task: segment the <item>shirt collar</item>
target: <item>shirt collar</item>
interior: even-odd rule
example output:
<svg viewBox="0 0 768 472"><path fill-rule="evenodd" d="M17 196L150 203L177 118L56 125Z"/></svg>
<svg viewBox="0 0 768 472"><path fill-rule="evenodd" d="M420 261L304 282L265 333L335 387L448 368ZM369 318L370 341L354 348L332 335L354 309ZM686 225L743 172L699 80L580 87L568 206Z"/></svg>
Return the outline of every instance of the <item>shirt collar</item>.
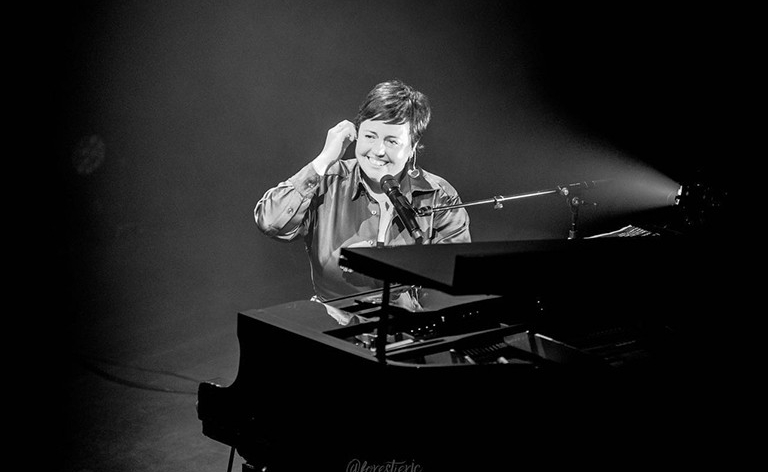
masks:
<svg viewBox="0 0 768 472"><path fill-rule="evenodd" d="M355 189L352 195L352 200L356 200L363 193L368 193L366 186L360 174L361 170L359 164L355 162L355 166L351 174L353 188Z"/></svg>
<svg viewBox="0 0 768 472"><path fill-rule="evenodd" d="M415 178L411 177L407 172L404 172L400 184L400 192L411 200L412 193L416 192L420 193L433 192L437 190L424 177L424 171L420 169L419 176ZM361 175L362 170L357 162L351 174L352 185L355 190L352 195L352 200L357 199L364 192L369 193Z"/></svg>
<svg viewBox="0 0 768 472"><path fill-rule="evenodd" d="M431 184L427 180L424 175L425 171L419 168L419 174L417 178L410 177L406 172L406 178L403 180L410 184L409 193L414 192L420 192L424 193L437 191L438 189Z"/></svg>

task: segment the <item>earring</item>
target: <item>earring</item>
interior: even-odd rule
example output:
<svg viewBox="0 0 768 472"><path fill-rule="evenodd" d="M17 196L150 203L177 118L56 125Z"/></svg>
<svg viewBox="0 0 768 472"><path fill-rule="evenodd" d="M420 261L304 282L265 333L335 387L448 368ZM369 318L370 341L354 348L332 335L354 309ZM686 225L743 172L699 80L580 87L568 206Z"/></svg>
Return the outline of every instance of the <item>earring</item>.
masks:
<svg viewBox="0 0 768 472"><path fill-rule="evenodd" d="M415 162L416 158L414 153L411 160L410 161L411 167L407 172L410 177L415 179L419 177L420 176L420 172L419 168L416 167Z"/></svg>

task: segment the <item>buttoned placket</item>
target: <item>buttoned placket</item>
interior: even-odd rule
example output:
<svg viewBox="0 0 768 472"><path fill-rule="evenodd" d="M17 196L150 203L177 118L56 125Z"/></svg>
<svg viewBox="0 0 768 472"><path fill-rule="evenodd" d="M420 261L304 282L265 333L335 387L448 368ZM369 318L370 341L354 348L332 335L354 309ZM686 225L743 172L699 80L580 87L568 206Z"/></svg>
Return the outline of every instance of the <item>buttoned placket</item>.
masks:
<svg viewBox="0 0 768 472"><path fill-rule="evenodd" d="M366 188L365 194L368 199L368 207L372 216L377 219L377 235L376 240L369 240L368 242L371 246L382 245L386 244L386 234L392 221L394 209L390 203L387 196L383 194L376 194Z"/></svg>

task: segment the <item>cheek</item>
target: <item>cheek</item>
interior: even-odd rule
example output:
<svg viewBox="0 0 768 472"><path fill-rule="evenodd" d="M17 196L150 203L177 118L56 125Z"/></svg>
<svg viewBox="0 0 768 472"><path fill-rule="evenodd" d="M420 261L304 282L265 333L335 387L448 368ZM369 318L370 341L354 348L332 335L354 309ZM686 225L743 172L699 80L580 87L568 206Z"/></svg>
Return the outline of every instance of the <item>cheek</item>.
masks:
<svg viewBox="0 0 768 472"><path fill-rule="evenodd" d="M403 159L399 158L397 159L393 159L389 170L393 175L396 174L400 173L405 167L407 163L407 159Z"/></svg>
<svg viewBox="0 0 768 472"><path fill-rule="evenodd" d="M408 160L410 156L410 153L408 149L403 149L398 152L391 155L393 161L398 165L405 165Z"/></svg>
<svg viewBox="0 0 768 472"><path fill-rule="evenodd" d="M358 157L364 157L370 150L370 145L361 141L362 140L357 140L355 143L355 155Z"/></svg>

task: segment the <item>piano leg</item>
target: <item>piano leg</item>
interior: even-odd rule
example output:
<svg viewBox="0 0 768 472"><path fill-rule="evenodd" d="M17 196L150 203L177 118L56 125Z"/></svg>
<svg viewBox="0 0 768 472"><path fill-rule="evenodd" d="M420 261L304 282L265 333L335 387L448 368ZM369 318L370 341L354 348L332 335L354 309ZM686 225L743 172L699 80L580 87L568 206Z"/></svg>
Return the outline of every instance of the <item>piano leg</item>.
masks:
<svg viewBox="0 0 768 472"><path fill-rule="evenodd" d="M382 364L386 364L386 350L389 315L390 281L384 281L384 285L382 295L382 303L379 311L380 317L377 327L376 341L376 357Z"/></svg>

